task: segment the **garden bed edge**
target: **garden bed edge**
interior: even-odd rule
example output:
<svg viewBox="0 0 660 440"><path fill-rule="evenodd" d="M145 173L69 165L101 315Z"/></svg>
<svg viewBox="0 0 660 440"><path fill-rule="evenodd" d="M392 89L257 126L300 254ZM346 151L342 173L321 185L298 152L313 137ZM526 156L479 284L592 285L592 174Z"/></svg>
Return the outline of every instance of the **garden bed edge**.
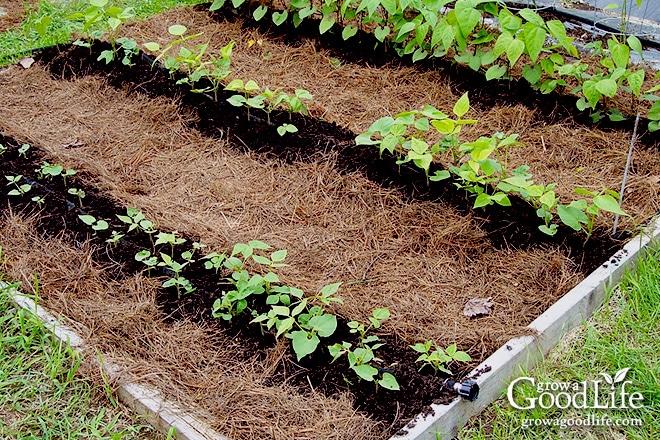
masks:
<svg viewBox="0 0 660 440"><path fill-rule="evenodd" d="M458 432L470 419L503 395L508 384L531 369L553 348L557 345L565 333L587 320L605 302L607 289L617 283L628 270L634 268L639 258L643 256L646 247L660 235L660 217L656 216L642 232L629 241L626 245L545 311L528 326L537 335L512 338L472 371L467 377L474 377L480 388L479 397L473 402L458 397L447 405L431 404L432 410L428 415L419 415L401 431L390 438L390 440L434 440L454 438Z"/></svg>

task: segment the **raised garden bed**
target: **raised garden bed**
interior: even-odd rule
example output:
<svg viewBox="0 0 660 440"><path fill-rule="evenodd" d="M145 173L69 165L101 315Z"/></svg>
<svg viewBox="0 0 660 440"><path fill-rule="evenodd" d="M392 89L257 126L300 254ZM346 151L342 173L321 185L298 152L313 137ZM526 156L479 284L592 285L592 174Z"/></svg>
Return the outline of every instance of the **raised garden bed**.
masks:
<svg viewBox="0 0 660 440"><path fill-rule="evenodd" d="M428 185L423 174L397 164L371 147L355 146L354 138L379 117L431 104L448 112L463 92L468 91L477 125L465 128L466 138L497 131L519 133L525 146L509 151L512 164L529 164L537 181L558 182L557 193L570 200L574 186L619 188L630 132L584 124L559 97L542 97L513 85L511 93L501 97L478 81L466 82L463 70L404 66L393 60L373 67L357 51L344 58L337 49L322 49L315 38L272 37L234 17L210 17L205 9L171 11L125 30L139 42L156 41L176 22L207 35L214 50L234 40L233 75L284 89L306 88L314 95L309 117L293 115L298 132L281 137L260 112L249 119L242 110L174 86L168 75L141 58L131 67L96 61L104 45L96 44L90 49L73 46L44 50L30 69L14 66L0 73L3 146L2 174L29 178L33 189L23 197L2 194L6 215L1 234L11 276L29 287L33 272L40 275L40 297L50 307L86 327L85 339L106 353L131 360L129 367L191 407L200 408L210 424L231 438L386 438L433 403L447 402L455 397L439 386L446 376L419 369L409 345L431 339L442 348L456 342L474 361L448 365L458 379L513 337L531 333L526 326L622 245L609 236L610 217L600 217L590 240L563 227L553 238L540 233L533 208L514 198L513 206L472 210L473 200L447 182ZM256 238L288 252L287 266L276 270L281 280L311 293L332 282L344 282L333 309L341 324L353 320L365 322L373 309L387 307L392 315L377 333L386 344L378 352L383 368L394 373L402 390L390 391L352 377L344 358L334 363L325 351L297 361L288 344L248 323L253 317L238 317L228 324L211 317L212 303L231 287L198 262L183 272L198 290L179 299L175 289L159 289L162 281L147 277L135 254L152 246L149 237L128 233L115 245L106 242L112 230L126 229L115 214L126 214L126 207L137 207L163 231L175 231L220 253ZM630 232L657 211L658 174L657 137L645 133L637 150L624 208L633 216L621 226ZM35 171L45 160L77 170L76 177L39 180ZM470 319L462 313L469 299L491 297L495 307L491 315ZM109 230L93 232L78 216L90 215L109 222ZM331 342L356 341L346 328L332 336ZM71 187L86 191L84 200L68 192ZM18 150L24 142L33 146L22 157ZM273 121L286 122L288 116L274 113ZM44 197L43 207L29 200Z"/></svg>

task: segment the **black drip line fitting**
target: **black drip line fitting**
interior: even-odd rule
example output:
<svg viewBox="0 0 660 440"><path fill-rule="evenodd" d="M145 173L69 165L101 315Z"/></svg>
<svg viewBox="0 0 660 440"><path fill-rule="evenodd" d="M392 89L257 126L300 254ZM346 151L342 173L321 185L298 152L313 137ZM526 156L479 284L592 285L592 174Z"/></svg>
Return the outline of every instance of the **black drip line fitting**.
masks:
<svg viewBox="0 0 660 440"><path fill-rule="evenodd" d="M455 391L458 395L469 401L475 401L478 397L480 388L476 381L471 379L463 382L457 382L451 379L447 379L443 382L443 386L448 389Z"/></svg>

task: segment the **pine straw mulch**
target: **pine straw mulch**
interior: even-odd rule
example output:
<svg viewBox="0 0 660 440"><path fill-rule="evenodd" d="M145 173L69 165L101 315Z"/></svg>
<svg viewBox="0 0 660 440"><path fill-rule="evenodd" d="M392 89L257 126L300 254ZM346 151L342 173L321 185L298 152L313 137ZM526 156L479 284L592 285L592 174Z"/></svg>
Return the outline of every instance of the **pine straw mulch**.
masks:
<svg viewBox="0 0 660 440"><path fill-rule="evenodd" d="M463 217L440 203L403 201L396 191L379 187L357 174L342 175L333 169L331 158L308 164L291 164L238 153L221 140L206 138L186 126L195 115L183 113L177 102L165 98L153 99L107 86L103 80L89 77L67 82L54 80L37 64L28 70L13 66L0 76L2 94L0 131L44 150L56 161L73 168L122 205L139 207L164 230L177 230L199 237L214 250L222 251L237 242L259 239L289 251L289 267L280 271L283 281L312 291L329 282L371 280L367 283L347 284L339 291L344 303L336 310L347 318L364 320L373 307L388 307L393 315L384 328L409 343L431 339L444 346L457 341L477 359L492 352L510 337L525 332L525 326L578 281L580 275L569 258L551 248L520 251L494 248L472 217ZM262 383L284 352L284 345L273 348L266 362L236 362L236 344L187 322L165 327L159 320L153 300L154 285L140 277L118 284L98 277L103 271L88 259L89 252L63 250L61 241L41 239L27 228L15 240L12 225L24 222L13 218L1 235L13 276L26 282L37 272L42 279L41 297L46 305L87 326L97 344L131 357L136 372L163 388L173 387L182 401L197 403L211 413L212 424L235 438L382 438L384 427L354 412L346 395L328 399L312 392L300 397L285 385L266 388ZM493 315L472 322L461 314L464 303L475 296L491 296L496 306ZM54 257L39 253L54 246L59 251Z"/></svg>
<svg viewBox="0 0 660 440"><path fill-rule="evenodd" d="M26 2L23 0L5 0L0 3L0 32L3 32L15 26L23 21L26 13ZM34 1L28 2L34 4Z"/></svg>
<svg viewBox="0 0 660 440"><path fill-rule="evenodd" d="M299 87L309 90L316 99L310 106L312 116L333 122L359 133L367 130L375 119L431 104L450 115L454 104L463 92L456 89L458 84L463 90L471 86L441 70L432 71L419 67L409 67L396 63L375 67L368 64L343 60L340 52L321 49L316 39L297 37L294 44L279 37L272 37L238 18L215 22L204 8L170 10L146 21L127 25L122 33L135 39L140 44L154 40L163 46L169 42L167 28L176 23L186 25L191 33L204 32L199 42L210 42L209 53L234 40L230 78L254 79L259 85L291 92ZM517 133L525 146L510 149L509 162L513 168L526 163L537 182L558 184L556 191L565 203L580 197L572 192L576 186L599 191L604 187L619 191L631 135L628 131L604 130L575 123L571 118L556 118L553 110L530 108L524 104L483 106L474 97L469 117L480 120L477 125L464 127L463 137L469 140L496 132ZM646 220L660 208L660 157L657 153L657 145L645 145L635 150L623 207L633 216L634 222L623 219L623 226L629 228ZM487 95L480 85L469 91L473 97ZM598 219L601 226L611 225L611 217ZM333 62L335 56L342 61L338 68ZM647 74L647 87L652 84Z"/></svg>
<svg viewBox="0 0 660 440"><path fill-rule="evenodd" d="M139 275L119 281L108 279L102 266L92 261L90 249L73 247L64 240L57 238L42 239L29 219L10 215L2 219L0 228L3 250L10 261L8 267L9 277L23 282L21 290L29 294L34 292L34 273L39 276L39 295L41 303L74 320L75 330L81 334L89 345L104 354L104 361L122 363L136 379L154 383L167 397L174 397L192 407L201 415L205 415L220 432L234 439L274 438L281 439L353 438L368 439L382 438L382 428L353 409L348 395L341 395L332 399L313 393L303 396L285 384L266 386L262 384L271 374L283 352L284 344L272 349L272 356L266 359L251 359L238 341L229 340L220 333L212 332L189 322L163 323L155 299L158 283ZM85 369L101 384L98 372L86 364ZM93 352L88 355L93 358L97 355Z"/></svg>

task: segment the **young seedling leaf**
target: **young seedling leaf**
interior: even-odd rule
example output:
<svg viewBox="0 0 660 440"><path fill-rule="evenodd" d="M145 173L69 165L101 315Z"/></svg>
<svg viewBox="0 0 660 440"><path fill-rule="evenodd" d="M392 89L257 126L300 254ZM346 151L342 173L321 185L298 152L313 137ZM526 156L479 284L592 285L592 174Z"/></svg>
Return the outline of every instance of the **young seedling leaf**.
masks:
<svg viewBox="0 0 660 440"><path fill-rule="evenodd" d="M469 103L468 93L466 91L459 99L455 104L453 109L453 113L460 118L465 115L468 111L470 106Z"/></svg>
<svg viewBox="0 0 660 440"><path fill-rule="evenodd" d="M382 377L378 382L378 384L384 388L391 390L397 391L401 389L395 377L390 373L384 372L386 373L383 373Z"/></svg>
<svg viewBox="0 0 660 440"><path fill-rule="evenodd" d="M362 365L356 365L351 367L354 371L360 378L371 382L378 373L377 369L370 365L364 364Z"/></svg>
<svg viewBox="0 0 660 440"><path fill-rule="evenodd" d="M621 215L628 216L619 206L618 202L615 198L608 194L605 194L594 197L593 202L595 206L602 210Z"/></svg>
<svg viewBox="0 0 660 440"><path fill-rule="evenodd" d="M174 36L180 36L184 35L187 30L186 26L178 24L174 24L169 27L168 30L169 33Z"/></svg>
<svg viewBox="0 0 660 440"><path fill-rule="evenodd" d="M318 346L320 341L318 337L314 334L310 334L305 331L300 330L289 333L289 336L292 340L292 345L298 361L299 361L304 357L314 352Z"/></svg>

